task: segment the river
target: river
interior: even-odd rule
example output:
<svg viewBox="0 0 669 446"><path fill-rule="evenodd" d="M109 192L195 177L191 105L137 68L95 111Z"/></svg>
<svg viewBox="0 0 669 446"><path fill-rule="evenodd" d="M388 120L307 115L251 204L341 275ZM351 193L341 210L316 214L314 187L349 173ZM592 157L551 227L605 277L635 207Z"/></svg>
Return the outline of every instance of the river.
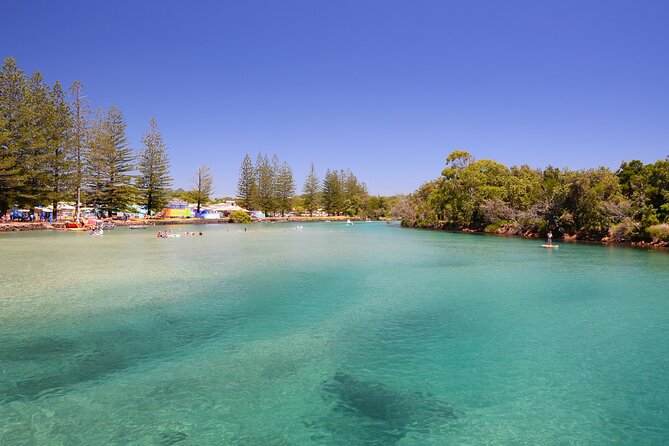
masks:
<svg viewBox="0 0 669 446"><path fill-rule="evenodd" d="M154 230L114 229L101 237L54 231L0 234L0 445L125 445L129 444L188 445L578 445L663 445L669 443L669 254L630 248L561 243L559 249L543 250L541 241L406 229L383 223L357 223L351 227L339 222L284 224L221 225L183 226L173 231L202 231L203 235L158 239Z"/></svg>

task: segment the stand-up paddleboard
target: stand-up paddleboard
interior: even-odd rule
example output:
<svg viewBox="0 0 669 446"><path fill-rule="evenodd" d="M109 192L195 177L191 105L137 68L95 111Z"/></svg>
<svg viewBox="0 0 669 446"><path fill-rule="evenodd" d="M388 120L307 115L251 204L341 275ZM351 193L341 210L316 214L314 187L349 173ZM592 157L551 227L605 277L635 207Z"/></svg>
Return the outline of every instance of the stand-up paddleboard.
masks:
<svg viewBox="0 0 669 446"><path fill-rule="evenodd" d="M545 244L543 244L542 247L547 248L555 248L555 249L559 248L559 245Z"/></svg>

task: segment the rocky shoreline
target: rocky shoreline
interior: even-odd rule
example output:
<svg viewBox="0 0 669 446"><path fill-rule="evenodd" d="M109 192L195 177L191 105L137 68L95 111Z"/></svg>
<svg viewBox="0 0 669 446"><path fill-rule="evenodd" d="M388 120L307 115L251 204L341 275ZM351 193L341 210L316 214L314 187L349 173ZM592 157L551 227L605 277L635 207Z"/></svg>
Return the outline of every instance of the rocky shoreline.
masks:
<svg viewBox="0 0 669 446"><path fill-rule="evenodd" d="M611 239L608 235L594 234L564 234L563 236L554 238L554 242L563 241L573 243L587 243L604 245L609 246L621 246L636 247L646 249L656 249L665 250L669 249L669 242L660 240L654 240L649 242L639 241L618 241ZM424 228L416 227L416 229L422 229L444 231L455 233L499 235L497 236L526 238L537 239L544 239L544 235L532 230L521 231L518 227L511 225L500 225L499 227L491 231L473 228L462 228L445 226L437 228Z"/></svg>
<svg viewBox="0 0 669 446"><path fill-rule="evenodd" d="M46 230L55 229L54 226L47 222L24 222L18 223L10 222L8 223L0 223L0 232L32 231L33 230Z"/></svg>
<svg viewBox="0 0 669 446"><path fill-rule="evenodd" d="M643 241L616 241L607 235L595 234L565 234L561 237L553 240L564 240L568 242L580 242L597 243L605 245L620 246L630 246L646 248L669 248L669 242L660 240L655 240L647 242ZM542 234L530 230L525 232L520 231L512 226L503 225L491 233L502 235L513 236L518 236L526 238L545 238ZM464 231L467 232L480 232L478 231Z"/></svg>

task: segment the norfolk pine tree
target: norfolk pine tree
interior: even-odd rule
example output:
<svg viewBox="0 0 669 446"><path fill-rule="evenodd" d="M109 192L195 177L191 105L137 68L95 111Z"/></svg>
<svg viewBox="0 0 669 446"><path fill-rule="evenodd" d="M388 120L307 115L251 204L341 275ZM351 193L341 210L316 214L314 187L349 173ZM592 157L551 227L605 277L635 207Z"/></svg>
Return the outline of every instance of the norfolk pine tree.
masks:
<svg viewBox="0 0 669 446"><path fill-rule="evenodd" d="M256 165L256 170L258 186L258 205L261 211L268 215L269 212L273 210L274 204L274 199L275 187L272 166L268 159L267 155L258 154Z"/></svg>
<svg viewBox="0 0 669 446"><path fill-rule="evenodd" d="M237 190L237 196L242 207L251 210L256 208L258 190L256 173L252 162L250 156L246 153L240 167L240 173Z"/></svg>
<svg viewBox="0 0 669 446"><path fill-rule="evenodd" d="M30 77L24 88L24 97L19 106L17 117L17 162L22 172L23 182L17 189L17 204L31 206L49 200L46 191L47 173L44 167L47 163L47 133L49 126L49 118L50 94L48 85L44 81L39 71L35 71Z"/></svg>
<svg viewBox="0 0 669 446"><path fill-rule="evenodd" d="M20 152L20 139L21 129L19 115L24 99L24 91L26 83L25 75L18 67L14 58L5 58L0 73L0 214L3 215L18 199L18 191L24 180L24 174L18 163Z"/></svg>
<svg viewBox="0 0 669 446"><path fill-rule="evenodd" d="M323 181L322 196L322 203L325 210L332 215L338 215L342 209L344 200L342 182L340 176L336 170L328 170Z"/></svg>
<svg viewBox="0 0 669 446"><path fill-rule="evenodd" d="M138 157L138 163L137 167L139 172L138 190L143 203L147 208L148 214L162 209L168 199L169 190L172 180L170 176L170 165L162 135L158 129L155 119L151 117L150 124L150 128L142 138L142 143L144 148Z"/></svg>
<svg viewBox="0 0 669 446"><path fill-rule="evenodd" d="M7 128L8 119L4 118L0 111L0 215L4 215L8 208L10 207L11 193L14 189L19 170L15 159L9 154L9 138L10 132Z"/></svg>
<svg viewBox="0 0 669 446"><path fill-rule="evenodd" d="M276 182L277 186L276 190L277 192L277 198L278 208L280 209L282 217L285 216L285 211L290 211L292 207L291 204L291 200L295 193L295 184L293 178L292 170L287 162L283 162L279 169Z"/></svg>
<svg viewBox="0 0 669 446"><path fill-rule="evenodd" d="M126 123L122 113L117 107L113 107L106 113L99 113L93 133L92 143L88 154L89 184L93 191L94 203L111 217L113 212L126 211L135 198L135 189L132 183L133 177L131 173L134 169L132 149L128 145L126 133Z"/></svg>
<svg viewBox="0 0 669 446"><path fill-rule="evenodd" d="M84 151L84 173L83 177L85 182L87 194L90 202L97 211L103 199L103 188L106 176L107 166L104 155L105 136L104 125L104 111L100 108L96 114L88 133L88 146Z"/></svg>
<svg viewBox="0 0 669 446"><path fill-rule="evenodd" d="M90 110L85 95L83 95L83 85L77 79L70 88L70 92L72 96L72 139L74 170L72 178L72 185L75 190L76 195L75 216L76 220L80 219L81 193L86 181L85 176L85 149L89 139L89 122Z"/></svg>
<svg viewBox="0 0 669 446"><path fill-rule="evenodd" d="M68 104L65 100L65 95L60 83L56 82L50 94L50 102L45 111L47 115L46 121L47 125L46 132L46 152L44 158L45 163L43 167L45 175L44 182L46 197L52 205L54 220L57 220L57 214L58 202L71 199L73 173L74 173L73 147L71 138L72 134L72 120L71 111Z"/></svg>
<svg viewBox="0 0 669 446"><path fill-rule="evenodd" d="M272 184L273 184L272 191L272 199L270 207L270 211L272 212L272 215L276 216L277 212L281 209L280 187L281 189L280 180L281 170L282 166L278 157L275 153L271 160Z"/></svg>
<svg viewBox="0 0 669 446"><path fill-rule="evenodd" d="M133 175L130 174L134 169L134 158L132 149L129 147L126 132L126 124L124 116L119 109L113 107L108 111L105 123L107 138L109 145L107 154L109 157L109 178L105 188L107 212L110 218L112 213L127 210L132 202L134 202L136 190L133 186Z"/></svg>
<svg viewBox="0 0 669 446"><path fill-rule="evenodd" d="M313 216L313 212L318 209L320 200L320 181L315 170L313 161L310 168L310 172L305 181L303 191L304 206L309 212L311 217Z"/></svg>

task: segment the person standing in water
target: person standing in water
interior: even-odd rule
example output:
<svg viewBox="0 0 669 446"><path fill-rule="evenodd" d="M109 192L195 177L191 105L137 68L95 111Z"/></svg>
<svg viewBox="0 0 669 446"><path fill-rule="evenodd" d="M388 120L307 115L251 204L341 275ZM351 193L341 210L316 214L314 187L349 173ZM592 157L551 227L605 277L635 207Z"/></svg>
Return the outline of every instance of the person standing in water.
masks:
<svg viewBox="0 0 669 446"><path fill-rule="evenodd" d="M547 241L548 245L552 245L552 238L553 236L552 231L549 231L547 235Z"/></svg>

